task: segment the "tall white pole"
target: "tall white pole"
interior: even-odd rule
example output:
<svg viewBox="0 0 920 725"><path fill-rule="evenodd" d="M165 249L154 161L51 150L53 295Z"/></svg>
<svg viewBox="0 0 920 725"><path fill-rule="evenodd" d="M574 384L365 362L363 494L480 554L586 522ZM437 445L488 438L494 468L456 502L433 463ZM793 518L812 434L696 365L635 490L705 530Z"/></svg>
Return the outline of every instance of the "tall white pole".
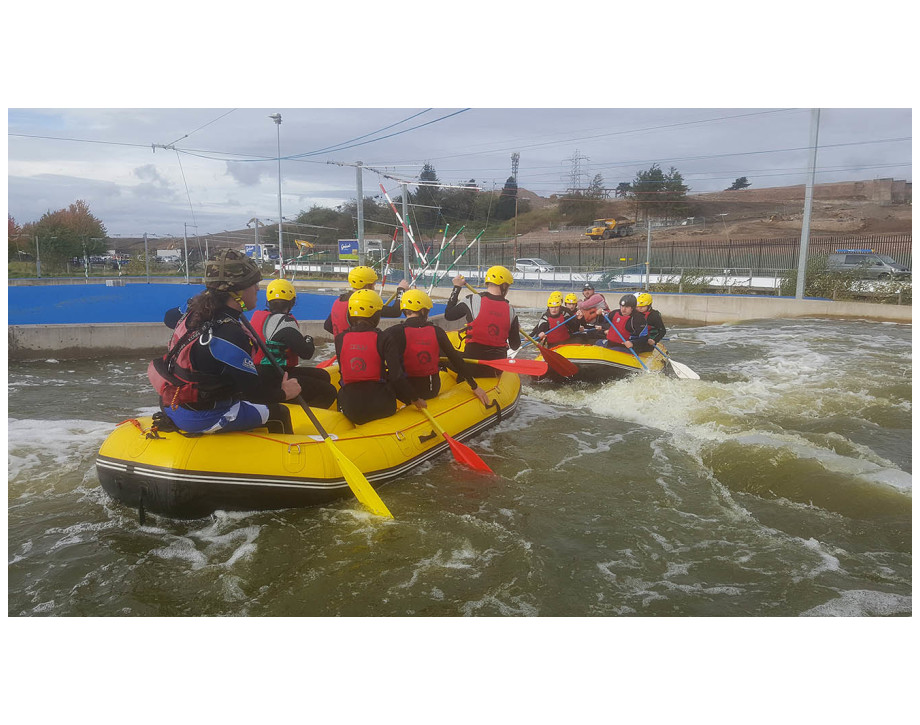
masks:
<svg viewBox="0 0 920 725"><path fill-rule="evenodd" d="M408 227L408 187L407 183L401 183L402 195L403 225L404 272L404 279L411 279L411 271L409 249L409 240L407 231Z"/></svg>
<svg viewBox="0 0 920 725"><path fill-rule="evenodd" d="M36 248L36 269L37 277L41 279L41 265L40 260L39 241L39 237L37 234L35 238Z"/></svg>
<svg viewBox="0 0 920 725"><path fill-rule="evenodd" d="M278 168L278 215L279 219L278 226L279 275L279 278L284 278L284 273L283 232L282 227L282 185L281 162L280 137L280 126L283 118L279 112L268 116L275 121L277 128Z"/></svg>
<svg viewBox="0 0 920 725"><path fill-rule="evenodd" d="M364 224L363 199L363 176L362 161L356 162L356 182L357 204L357 228L359 265L365 265L366 261L366 248Z"/></svg>
<svg viewBox="0 0 920 725"><path fill-rule="evenodd" d="M148 239L147 233L145 231L144 236L145 262L146 280L147 285L150 283L149 264Z"/></svg>
<svg viewBox="0 0 920 725"><path fill-rule="evenodd" d="M648 292L650 289L650 263L651 241L651 222L649 217L647 221L648 226L647 231L647 246L646 269L646 283L645 287Z"/></svg>
<svg viewBox="0 0 920 725"><path fill-rule="evenodd" d="M816 165L817 148L820 117L820 109L812 109L810 141L811 150L808 174L806 180L806 192L802 226L795 298L801 300L804 296L805 281L807 262L807 254L810 231L810 221Z"/></svg>
<svg viewBox="0 0 920 725"><path fill-rule="evenodd" d="M186 284L189 284L189 264L188 260L187 235L187 223L184 223L184 252L185 256L184 263L185 261L186 279Z"/></svg>

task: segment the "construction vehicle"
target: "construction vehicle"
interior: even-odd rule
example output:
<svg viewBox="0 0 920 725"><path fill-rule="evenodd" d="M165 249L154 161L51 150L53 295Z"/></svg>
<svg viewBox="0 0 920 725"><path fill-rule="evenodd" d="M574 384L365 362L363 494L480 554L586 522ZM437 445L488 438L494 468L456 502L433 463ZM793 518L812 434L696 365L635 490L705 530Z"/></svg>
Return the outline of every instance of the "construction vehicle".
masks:
<svg viewBox="0 0 920 725"><path fill-rule="evenodd" d="M623 237L633 234L635 230L635 223L623 217L600 219L595 220L586 230L585 235L594 240L608 239L618 237Z"/></svg>

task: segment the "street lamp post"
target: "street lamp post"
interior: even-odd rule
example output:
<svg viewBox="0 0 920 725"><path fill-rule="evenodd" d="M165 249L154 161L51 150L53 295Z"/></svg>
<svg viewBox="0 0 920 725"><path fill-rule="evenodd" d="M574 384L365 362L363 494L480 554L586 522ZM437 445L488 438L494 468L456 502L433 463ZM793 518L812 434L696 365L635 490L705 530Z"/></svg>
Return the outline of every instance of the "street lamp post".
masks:
<svg viewBox="0 0 920 725"><path fill-rule="evenodd" d="M269 118L273 119L277 127L278 170L278 214L279 218L278 227L279 272L279 278L283 278L284 274L283 265L284 261L282 233L282 224L283 220L282 213L282 185L281 162L280 137L280 126L282 121L282 117L280 113L270 114Z"/></svg>

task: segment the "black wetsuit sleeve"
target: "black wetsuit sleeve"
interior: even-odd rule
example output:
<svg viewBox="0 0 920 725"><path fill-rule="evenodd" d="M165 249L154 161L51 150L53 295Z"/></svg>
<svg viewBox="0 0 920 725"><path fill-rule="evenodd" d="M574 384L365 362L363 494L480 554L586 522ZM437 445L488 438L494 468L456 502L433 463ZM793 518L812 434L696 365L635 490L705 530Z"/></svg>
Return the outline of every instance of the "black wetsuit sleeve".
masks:
<svg viewBox="0 0 920 725"><path fill-rule="evenodd" d="M469 374L469 370L461 355L453 346L446 332L442 328L435 326L436 336L441 351L444 356L448 358L450 364L449 367L457 372L457 377L458 383L466 380L474 391L478 386L473 377Z"/></svg>
<svg viewBox="0 0 920 725"><path fill-rule="evenodd" d="M459 301L459 294L463 288L454 286L445 308L444 316L447 321L452 321L465 318L469 321L471 319L472 313L470 309L466 304Z"/></svg>
<svg viewBox="0 0 920 725"><path fill-rule="evenodd" d="M326 319L323 325L323 329L331 334L333 333L332 318L330 314Z"/></svg>
<svg viewBox="0 0 920 725"><path fill-rule="evenodd" d="M392 303L384 306L381 311L381 318L398 318L402 316L402 311L400 308L400 302L403 291L401 288L397 288L396 296Z"/></svg>
<svg viewBox="0 0 920 725"><path fill-rule="evenodd" d="M657 310L653 310L650 319L655 318L650 327L654 325L654 331L652 336L656 343L666 336L667 331L662 318L660 314Z"/></svg>
<svg viewBox="0 0 920 725"><path fill-rule="evenodd" d="M304 335L297 330L290 328L284 328L276 333L273 338L284 344L289 349L293 351L302 359L310 359L313 355L315 351L315 345L312 337Z"/></svg>
<svg viewBox="0 0 920 725"><path fill-rule="evenodd" d="M165 325L171 329L175 329L178 323L184 314L179 306L168 310L164 315L163 321Z"/></svg>
<svg viewBox="0 0 920 725"><path fill-rule="evenodd" d="M405 349L404 330L403 335L403 346L401 352L393 335L386 333L378 334L378 351L387 366L387 379L398 399L406 401L415 400L417 396L409 383L402 364L402 354Z"/></svg>
<svg viewBox="0 0 920 725"><path fill-rule="evenodd" d="M510 326L508 335L509 347L514 350L517 350L521 345L520 324L518 316L516 314Z"/></svg>

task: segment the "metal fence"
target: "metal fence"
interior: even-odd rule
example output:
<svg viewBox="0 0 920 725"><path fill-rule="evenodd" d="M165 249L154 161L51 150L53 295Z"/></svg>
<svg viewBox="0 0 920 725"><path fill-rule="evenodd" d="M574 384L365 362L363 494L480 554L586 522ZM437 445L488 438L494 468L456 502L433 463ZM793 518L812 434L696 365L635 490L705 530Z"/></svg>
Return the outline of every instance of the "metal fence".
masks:
<svg viewBox="0 0 920 725"><path fill-rule="evenodd" d="M751 275L774 274L776 270L795 269L798 265L800 239L796 237L773 239L750 239L730 240L711 238L689 241L657 241L652 237L650 267L653 272L666 269L747 269ZM518 242L516 258L540 258L557 268L575 268L589 272L645 270L647 243L645 235L638 234L627 238L601 241ZM870 249L890 257L912 270L912 234L890 234L867 236L854 235L814 237L810 239L808 253L810 258L825 256L839 249ZM482 242L470 249L459 264L464 267L487 268L498 263L514 270L515 246L511 239ZM338 252L336 245L317 245L305 262L335 263ZM441 256L440 269L444 269L456 260L467 244L456 243ZM391 261L391 268L401 270L403 263L402 250L398 248ZM437 245L433 246L433 253L437 254Z"/></svg>

